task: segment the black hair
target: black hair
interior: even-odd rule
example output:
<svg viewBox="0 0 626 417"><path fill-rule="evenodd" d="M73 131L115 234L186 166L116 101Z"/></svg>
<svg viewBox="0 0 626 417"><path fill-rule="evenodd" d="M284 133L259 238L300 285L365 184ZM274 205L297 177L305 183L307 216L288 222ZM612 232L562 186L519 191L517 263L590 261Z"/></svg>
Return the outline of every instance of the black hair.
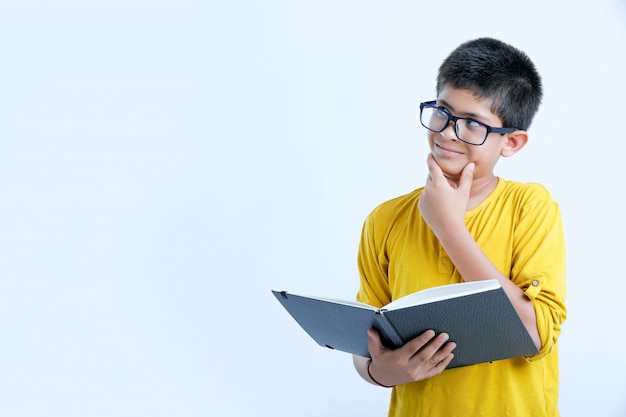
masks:
<svg viewBox="0 0 626 417"><path fill-rule="evenodd" d="M437 95L446 87L469 90L478 98L492 100L491 111L501 119L504 127L512 127L523 130L527 130L540 104L543 95L541 78L533 63L525 53L518 49L501 41L491 38L480 38L463 43L452 52L445 60L440 67L437 79Z"/></svg>

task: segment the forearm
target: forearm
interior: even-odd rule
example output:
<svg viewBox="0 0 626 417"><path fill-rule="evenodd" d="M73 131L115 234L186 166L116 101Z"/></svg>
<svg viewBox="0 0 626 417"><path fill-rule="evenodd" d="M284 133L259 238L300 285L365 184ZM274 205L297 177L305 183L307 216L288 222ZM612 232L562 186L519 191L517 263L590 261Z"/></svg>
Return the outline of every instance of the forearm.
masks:
<svg viewBox="0 0 626 417"><path fill-rule="evenodd" d="M454 233L440 233L439 239L441 244L460 274L464 281L474 281L490 279L497 279L506 293L529 333L538 349L541 349L541 342L537 327L536 316L534 306L521 289L506 276L502 274L485 254L463 224L458 226Z"/></svg>
<svg viewBox="0 0 626 417"><path fill-rule="evenodd" d="M359 375L365 380L375 385L378 385L369 377L368 370L369 363L371 359L369 358L357 355L353 355L353 360L354 366Z"/></svg>

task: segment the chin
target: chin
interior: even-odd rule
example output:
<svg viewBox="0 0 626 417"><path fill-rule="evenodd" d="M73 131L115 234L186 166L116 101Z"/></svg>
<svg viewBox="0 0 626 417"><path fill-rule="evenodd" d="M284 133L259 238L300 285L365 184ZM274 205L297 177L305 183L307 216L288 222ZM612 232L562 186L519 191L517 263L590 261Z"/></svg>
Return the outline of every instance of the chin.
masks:
<svg viewBox="0 0 626 417"><path fill-rule="evenodd" d="M446 161L440 161L436 159L435 160L441 169L445 177L452 179L458 179L460 176L464 167L457 164L446 163Z"/></svg>
<svg viewBox="0 0 626 417"><path fill-rule="evenodd" d="M443 173L446 178L456 180L460 178L461 172L462 171L455 172L451 172L443 171Z"/></svg>

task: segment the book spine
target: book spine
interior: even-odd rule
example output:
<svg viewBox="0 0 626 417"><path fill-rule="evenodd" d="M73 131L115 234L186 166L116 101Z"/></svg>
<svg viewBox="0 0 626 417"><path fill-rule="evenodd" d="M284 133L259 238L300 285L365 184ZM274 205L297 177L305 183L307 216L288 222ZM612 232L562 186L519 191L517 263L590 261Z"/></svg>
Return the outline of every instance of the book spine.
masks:
<svg viewBox="0 0 626 417"><path fill-rule="evenodd" d="M394 349L398 348L404 345L405 343L400 336L396 330L389 321L386 317L383 310L378 310L375 315L373 327L378 331L381 337L382 342L386 347Z"/></svg>

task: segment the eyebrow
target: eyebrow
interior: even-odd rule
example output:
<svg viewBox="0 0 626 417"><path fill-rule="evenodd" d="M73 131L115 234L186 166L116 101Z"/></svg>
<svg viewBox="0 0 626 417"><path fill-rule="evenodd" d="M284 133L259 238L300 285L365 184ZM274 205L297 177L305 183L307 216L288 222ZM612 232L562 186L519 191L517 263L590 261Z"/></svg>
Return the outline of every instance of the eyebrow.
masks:
<svg viewBox="0 0 626 417"><path fill-rule="evenodd" d="M447 108L456 115L460 117L467 117L475 119L478 121L485 121L482 123L491 123L491 121L487 118L478 114L464 112L466 113L458 113L454 110L453 106L449 104L449 103L442 99L438 99L437 102L441 103L443 106Z"/></svg>

